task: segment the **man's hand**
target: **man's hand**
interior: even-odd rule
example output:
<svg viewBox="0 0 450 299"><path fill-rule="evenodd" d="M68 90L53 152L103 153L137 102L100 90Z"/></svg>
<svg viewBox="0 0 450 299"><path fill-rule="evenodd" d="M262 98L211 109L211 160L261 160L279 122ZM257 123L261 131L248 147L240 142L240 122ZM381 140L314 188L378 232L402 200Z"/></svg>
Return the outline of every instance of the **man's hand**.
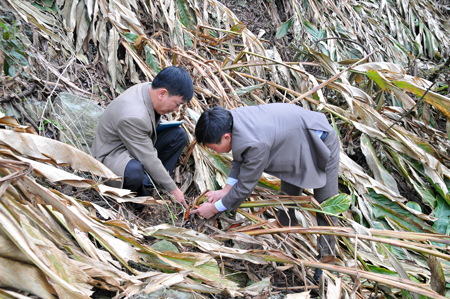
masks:
<svg viewBox="0 0 450 299"><path fill-rule="evenodd" d="M207 192L207 196L208 202L213 203L223 198L229 192L232 187L231 185L227 185L222 189L220 190Z"/></svg>
<svg viewBox="0 0 450 299"><path fill-rule="evenodd" d="M211 203L207 202L209 203L204 203L197 209L191 210L190 212L191 216L193 214L197 214L207 219L211 218L213 216L217 213L219 212L215 207L214 203Z"/></svg>
<svg viewBox="0 0 450 299"><path fill-rule="evenodd" d="M184 195L183 193L177 186L176 189L175 189L169 193L175 198L175 200L181 204L187 209L188 207L184 197Z"/></svg>

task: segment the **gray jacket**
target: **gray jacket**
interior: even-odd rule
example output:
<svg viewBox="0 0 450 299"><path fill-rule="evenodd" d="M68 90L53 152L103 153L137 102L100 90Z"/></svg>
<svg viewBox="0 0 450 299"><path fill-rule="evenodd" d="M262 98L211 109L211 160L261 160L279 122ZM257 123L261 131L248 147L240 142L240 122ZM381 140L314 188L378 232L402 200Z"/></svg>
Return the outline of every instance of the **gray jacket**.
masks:
<svg viewBox="0 0 450 299"><path fill-rule="evenodd" d="M322 188L326 182L325 168L330 157L330 151L314 130L332 132L333 128L329 124L324 114L307 110L296 105L279 103L266 105L237 108L231 111L233 117L232 140L232 150L233 160L230 171L229 176L239 180L222 200L222 202L228 210L235 210L253 191L263 172L273 175L284 181L303 188Z"/></svg>
<svg viewBox="0 0 450 299"><path fill-rule="evenodd" d="M118 97L112 101L102 115L98 124L95 137L92 148L92 155L113 171L117 175L123 177L126 166L131 159L141 162L155 183L170 191L174 190L176 186L161 162L158 157L154 144L157 138L156 127L160 119L160 115L155 112L149 94L149 83L142 83L134 86L128 89ZM121 187L120 182L111 182L110 185Z"/></svg>

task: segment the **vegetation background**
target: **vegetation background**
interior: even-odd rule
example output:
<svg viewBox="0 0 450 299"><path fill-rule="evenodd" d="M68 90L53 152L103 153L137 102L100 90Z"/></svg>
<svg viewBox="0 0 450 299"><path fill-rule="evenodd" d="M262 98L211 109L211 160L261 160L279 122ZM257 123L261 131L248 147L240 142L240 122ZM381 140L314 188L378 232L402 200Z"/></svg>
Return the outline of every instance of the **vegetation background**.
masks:
<svg viewBox="0 0 450 299"><path fill-rule="evenodd" d="M441 298L450 297L450 170L450 101L449 97L450 1L412 0L325 1L303 0L123 0L117 1L95 0L0 0L0 102L2 106L0 141L0 298L120 298L131 296L139 298L188 296L217 298L235 296L264 298L289 295L299 298ZM95 126L102 109L130 85L151 80L164 66L179 65L190 71L195 87L195 99L180 112L166 116L168 120L183 120L190 142L173 177L194 204L202 201L201 193L224 186L231 156L216 155L195 144L192 131L202 110L218 105L231 109L239 106L285 102L325 113L339 134L341 141L340 194L319 206L307 189L304 196L295 198L278 195L278 179L264 175L257 190L236 213L226 213L210 221L185 217L186 211L170 202L162 190L155 190L153 198L136 198L126 190L105 187L101 181L118 178L88 154ZM318 233L337 236L339 251L334 261L316 261ZM283 228L276 222L274 210L295 202L301 228ZM339 215L339 227L332 228L316 227L314 213ZM326 270L320 283L311 278L315 268ZM134 203L147 204L143 211L134 210ZM168 294L176 289L184 292Z"/></svg>

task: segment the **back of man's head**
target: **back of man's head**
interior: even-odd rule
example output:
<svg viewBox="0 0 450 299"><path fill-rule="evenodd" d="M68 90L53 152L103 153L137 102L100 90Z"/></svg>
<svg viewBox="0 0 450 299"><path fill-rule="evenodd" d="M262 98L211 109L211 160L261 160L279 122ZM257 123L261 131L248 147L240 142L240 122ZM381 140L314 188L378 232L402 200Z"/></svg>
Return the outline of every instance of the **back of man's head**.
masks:
<svg viewBox="0 0 450 299"><path fill-rule="evenodd" d="M192 80L188 72L182 68L173 66L169 66L161 71L154 79L151 85L152 89L156 89L163 88L167 89L169 96L181 96L185 102L189 103L193 96L194 89Z"/></svg>
<svg viewBox="0 0 450 299"><path fill-rule="evenodd" d="M215 107L205 111L200 117L198 121L195 129L195 133L196 139L199 144L216 144L220 143L222 136L226 133L232 133L233 119L232 115L230 111L221 107Z"/></svg>

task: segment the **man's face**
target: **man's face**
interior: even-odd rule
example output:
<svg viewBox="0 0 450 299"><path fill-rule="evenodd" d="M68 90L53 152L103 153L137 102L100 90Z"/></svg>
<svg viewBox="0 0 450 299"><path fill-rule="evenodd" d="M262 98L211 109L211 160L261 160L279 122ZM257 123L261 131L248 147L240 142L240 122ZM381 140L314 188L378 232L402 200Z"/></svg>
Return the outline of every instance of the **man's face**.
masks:
<svg viewBox="0 0 450 299"><path fill-rule="evenodd" d="M206 143L205 146L211 150L217 153L226 153L230 152L232 148L231 143L231 134L229 133L225 133L222 137L221 141L219 143L215 144Z"/></svg>
<svg viewBox="0 0 450 299"><path fill-rule="evenodd" d="M167 90L163 89L158 93L158 105L154 105L154 108L158 114L163 115L174 111L178 111L181 105L187 103L183 100L182 96L169 96L169 94Z"/></svg>

